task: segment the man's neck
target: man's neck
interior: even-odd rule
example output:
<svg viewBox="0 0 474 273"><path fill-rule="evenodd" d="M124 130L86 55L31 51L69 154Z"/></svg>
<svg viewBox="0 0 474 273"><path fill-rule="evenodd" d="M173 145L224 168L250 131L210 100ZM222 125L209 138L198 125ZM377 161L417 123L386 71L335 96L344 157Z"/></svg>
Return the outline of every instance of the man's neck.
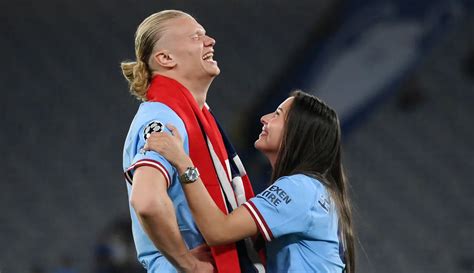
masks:
<svg viewBox="0 0 474 273"><path fill-rule="evenodd" d="M180 80L176 80L179 82L189 90L196 101L200 109L204 108L203 107L206 102L207 94L209 88L212 81L207 82L191 81L187 81L182 79Z"/></svg>
<svg viewBox="0 0 474 273"><path fill-rule="evenodd" d="M173 79L179 82L180 83L189 90L200 108L201 109L203 108L205 103L206 103L207 93L210 86L213 80L212 78L208 79L196 80L190 80L185 78L177 77L176 75L165 73L156 73Z"/></svg>

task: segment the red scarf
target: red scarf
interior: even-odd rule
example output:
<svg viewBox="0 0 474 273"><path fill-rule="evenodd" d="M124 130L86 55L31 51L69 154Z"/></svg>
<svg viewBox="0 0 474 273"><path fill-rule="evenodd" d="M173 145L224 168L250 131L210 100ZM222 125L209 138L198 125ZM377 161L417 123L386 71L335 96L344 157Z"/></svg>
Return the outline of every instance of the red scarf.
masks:
<svg viewBox="0 0 474 273"><path fill-rule="evenodd" d="M226 161L228 157L223 140L215 120L207 108L200 109L196 101L190 92L180 83L170 78L158 75L152 79L151 84L147 92L147 100L153 102L160 102L165 104L177 113L177 114L183 121L185 125L189 141L189 154L193 162L199 170L201 175L202 181L210 195L218 207L226 214L228 213L217 174L209 150L206 139L203 134L203 131L211 143L224 169L227 170L226 165ZM232 272L240 272L240 268L236 246L232 243L227 245L211 247L211 251L215 260L217 271L223 273ZM249 183L244 183L246 198L253 197L253 192Z"/></svg>

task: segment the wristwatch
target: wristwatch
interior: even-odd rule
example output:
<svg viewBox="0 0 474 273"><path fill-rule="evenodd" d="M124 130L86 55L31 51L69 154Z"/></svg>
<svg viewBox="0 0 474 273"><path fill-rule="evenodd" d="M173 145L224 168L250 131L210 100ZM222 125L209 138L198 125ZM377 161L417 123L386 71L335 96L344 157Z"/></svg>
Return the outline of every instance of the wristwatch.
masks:
<svg viewBox="0 0 474 273"><path fill-rule="evenodd" d="M199 177L200 175L198 169L195 167L188 167L179 177L180 182L186 184L195 182Z"/></svg>

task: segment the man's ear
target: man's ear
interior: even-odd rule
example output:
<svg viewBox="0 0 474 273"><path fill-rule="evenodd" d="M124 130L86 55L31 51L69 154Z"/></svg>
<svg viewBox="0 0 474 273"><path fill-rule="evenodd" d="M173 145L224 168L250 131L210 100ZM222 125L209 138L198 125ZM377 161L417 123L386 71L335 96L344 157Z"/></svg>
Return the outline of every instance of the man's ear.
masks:
<svg viewBox="0 0 474 273"><path fill-rule="evenodd" d="M159 66L167 68L172 68L177 65L172 55L166 50L161 50L154 53L153 58L154 60Z"/></svg>

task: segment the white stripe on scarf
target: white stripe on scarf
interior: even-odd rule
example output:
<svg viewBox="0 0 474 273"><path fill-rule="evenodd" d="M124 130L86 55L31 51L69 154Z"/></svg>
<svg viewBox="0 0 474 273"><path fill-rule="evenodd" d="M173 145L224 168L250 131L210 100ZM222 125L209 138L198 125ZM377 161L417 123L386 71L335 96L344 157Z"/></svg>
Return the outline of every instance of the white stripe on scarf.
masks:
<svg viewBox="0 0 474 273"><path fill-rule="evenodd" d="M214 149L212 144L209 139L210 138L207 138L207 142L208 146L214 165L221 187L225 195L233 210L237 208L237 204L235 196L230 182L228 178L230 174L226 173L226 171L222 165Z"/></svg>

